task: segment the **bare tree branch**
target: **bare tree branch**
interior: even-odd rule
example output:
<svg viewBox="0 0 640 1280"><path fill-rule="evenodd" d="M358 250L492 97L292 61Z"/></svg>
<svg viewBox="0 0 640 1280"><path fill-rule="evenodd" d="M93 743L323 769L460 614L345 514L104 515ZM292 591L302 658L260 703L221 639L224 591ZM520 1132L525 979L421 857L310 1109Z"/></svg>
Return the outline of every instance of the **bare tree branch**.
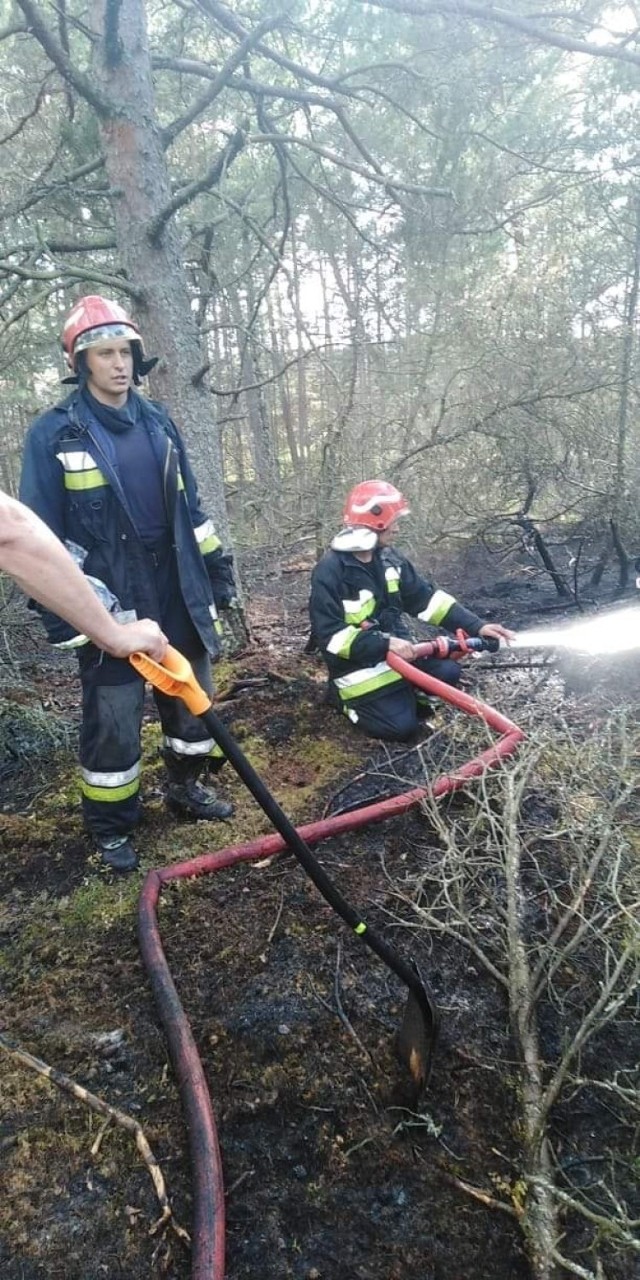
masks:
<svg viewBox="0 0 640 1280"><path fill-rule="evenodd" d="M46 75L36 97L33 108L20 118L17 122L4 136L0 137L0 147L8 142L19 134L30 120L34 118L37 114L48 90L48 83L49 75Z"/></svg>
<svg viewBox="0 0 640 1280"><path fill-rule="evenodd" d="M11 264L8 260L14 255L23 254L30 254L37 251L51 255L63 255L79 253L84 254L109 251L117 248L114 236L99 240L97 239L83 242L53 238L35 242L23 242L3 249L0 256L0 269L11 270Z"/></svg>
<svg viewBox="0 0 640 1280"><path fill-rule="evenodd" d="M275 373L259 381L249 384L241 384L234 388L227 390L209 385L209 390L215 395L221 397L231 397L236 399L244 392L256 390L275 382L291 367L298 364L301 359L305 359L316 352L311 348L305 351L298 352Z"/></svg>
<svg viewBox="0 0 640 1280"><path fill-rule="evenodd" d="M237 156L245 148L247 137L244 128L239 126L225 147L207 171L198 179L180 188L166 205L150 223L148 234L151 244L157 243L166 224L177 211L190 203L201 193L218 185L229 167Z"/></svg>
<svg viewBox="0 0 640 1280"><path fill-rule="evenodd" d="M169 147L180 133L202 114L230 81L234 70L243 62L247 54L260 40L263 35L281 25L285 19L281 16L268 19L264 19L252 32L248 33L236 50L232 53L223 66L213 77L211 86L191 104L190 108L162 131L162 139L165 147ZM155 58L154 65L158 65Z"/></svg>
<svg viewBox="0 0 640 1280"><path fill-rule="evenodd" d="M281 134L249 134L246 140L248 144L256 144L280 142L282 144L301 146L337 166L358 174L369 181L383 185L390 194L398 191L435 198L453 199L453 193L450 188L438 188L406 183L391 176L386 176L380 171L372 171L307 138Z"/></svg>
<svg viewBox="0 0 640 1280"><path fill-rule="evenodd" d="M597 44L565 35L552 29L539 27L535 22L505 10L474 3L469 0L393 0L366 0L375 7L395 12L424 17L434 14L448 15L454 18L467 17L479 23L506 26L542 43L554 47L595 57L618 60L640 67L640 55L627 50L623 41L613 45Z"/></svg>
<svg viewBox="0 0 640 1280"><path fill-rule="evenodd" d="M260 41L255 50L277 65L287 70L302 81L315 84L319 87L334 90L340 82L335 79L329 79L314 72L310 68L296 62L272 49ZM230 10L224 5L214 0L197 0L199 7L222 26L226 30L244 38L246 34L246 30Z"/></svg>
<svg viewBox="0 0 640 1280"><path fill-rule="evenodd" d="M17 34L23 34L28 33L29 29L28 25L25 23L20 23L16 22L11 24L0 30L0 42L1 42Z"/></svg>
<svg viewBox="0 0 640 1280"><path fill-rule="evenodd" d="M28 30L32 32L46 55L62 77L84 100L92 106L101 119L110 115L110 105L96 90L93 81L75 68L70 58L42 18L40 6L32 0L15 0L28 21Z"/></svg>

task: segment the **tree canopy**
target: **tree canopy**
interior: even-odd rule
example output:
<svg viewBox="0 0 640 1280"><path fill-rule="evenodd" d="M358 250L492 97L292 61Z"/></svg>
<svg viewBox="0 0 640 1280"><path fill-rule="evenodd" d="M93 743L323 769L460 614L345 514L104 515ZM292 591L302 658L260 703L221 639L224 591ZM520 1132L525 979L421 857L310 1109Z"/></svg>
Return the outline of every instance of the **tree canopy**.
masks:
<svg viewBox="0 0 640 1280"><path fill-rule="evenodd" d="M56 344L62 316L77 293L98 291L120 298L137 315L148 350L163 355L150 392L168 401L188 440L206 498L223 530L237 541L287 544L314 533L319 546L337 519L346 485L370 474L386 475L404 487L430 536L464 540L528 517L595 536L613 519L631 546L637 539L636 361L640 223L637 144L640 16L636 4L567 2L547 12L447 0L378 0L321 6L265 0L233 9L214 0L40 3L2 4L0 142L4 160L0 270L1 397L6 445L5 482L15 474L22 430L32 411L57 394Z"/></svg>

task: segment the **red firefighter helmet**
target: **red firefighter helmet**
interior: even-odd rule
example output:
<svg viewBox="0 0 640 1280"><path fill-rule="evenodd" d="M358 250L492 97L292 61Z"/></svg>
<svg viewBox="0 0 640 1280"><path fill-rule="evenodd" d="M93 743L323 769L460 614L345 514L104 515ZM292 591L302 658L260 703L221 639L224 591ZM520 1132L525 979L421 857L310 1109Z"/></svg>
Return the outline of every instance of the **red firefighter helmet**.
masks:
<svg viewBox="0 0 640 1280"><path fill-rule="evenodd" d="M65 320L62 333L62 343L70 368L75 371L77 354L81 351L110 339L121 337L133 343L139 344L139 355L143 357L143 348L141 336L137 327L120 304L97 295L89 295L78 299Z"/></svg>
<svg viewBox="0 0 640 1280"><path fill-rule="evenodd" d="M380 533L391 527L397 518L409 514L410 509L404 497L396 487L385 481L365 481L355 486L347 497L343 514L344 524L351 527L362 526Z"/></svg>

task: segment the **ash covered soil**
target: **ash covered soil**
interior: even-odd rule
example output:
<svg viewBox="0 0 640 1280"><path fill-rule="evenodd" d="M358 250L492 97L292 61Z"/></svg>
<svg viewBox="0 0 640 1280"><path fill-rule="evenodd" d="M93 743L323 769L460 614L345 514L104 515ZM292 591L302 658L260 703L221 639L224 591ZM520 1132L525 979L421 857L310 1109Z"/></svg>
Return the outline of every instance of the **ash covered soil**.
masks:
<svg viewBox="0 0 640 1280"><path fill-rule="evenodd" d="M406 994L400 984L331 912L289 854L173 885L162 895L160 925L165 951L204 1066L219 1132L226 1191L227 1280L524 1280L531 1276L516 1212L521 1142L518 1065L504 992L463 944L419 930L406 887L440 856L441 838L428 815L417 811L320 845L318 855L347 898L427 975L441 1008L442 1030L432 1078L422 1099L393 1052ZM139 1121L163 1173L176 1222L190 1230L193 1176L178 1091L136 939L136 907L143 876L150 868L251 839L270 827L236 778L224 777L224 790L237 804L230 824L179 824L164 812L157 732L150 709L145 733L144 818L138 843L143 863L141 874L116 880L100 871L80 827L73 756L78 693L70 669L40 653L5 692L5 704L44 706L70 726L68 749L38 756L9 750L0 786L1 1034ZM129 1135L0 1050L0 1271L5 1280L140 1280L149 1276L185 1280L191 1275L190 1249L170 1225L162 1224L153 1182ZM304 654L304 619L299 599L277 603L266 594L252 601L254 647L218 669L221 715L297 825L418 785L468 758L475 740L448 709L439 712L412 751L360 737L325 705L322 667ZM587 741L615 707L626 706L635 733L640 682L636 657L558 669L519 657L471 663L467 688L517 721L569 720L577 740ZM605 1149L627 1170L637 1155L626 1122L608 1097L592 1090L554 1112L552 1139L575 1184L588 1179ZM596 1074L615 1058L625 1070L638 1060L637 1026L626 1007L587 1048L581 1068ZM542 786L526 794L526 822L544 834L556 818ZM626 1253L605 1246L607 1280L631 1280L634 1263ZM445 823L463 822L475 802L473 788L441 804ZM562 1027L550 1006L541 1029L543 1052L553 1059ZM484 604L505 622L530 624L521 604L497 600ZM587 1247L580 1222L566 1222L576 1250ZM576 975L576 988L598 976Z"/></svg>

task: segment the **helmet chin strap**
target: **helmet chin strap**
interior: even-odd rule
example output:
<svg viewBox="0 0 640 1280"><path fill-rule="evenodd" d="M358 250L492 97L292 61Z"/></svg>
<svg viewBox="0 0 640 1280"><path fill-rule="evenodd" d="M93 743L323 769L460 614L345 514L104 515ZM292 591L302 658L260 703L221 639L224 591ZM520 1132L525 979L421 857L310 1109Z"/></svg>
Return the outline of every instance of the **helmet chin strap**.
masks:
<svg viewBox="0 0 640 1280"><path fill-rule="evenodd" d="M141 382L156 366L159 362L160 357L145 358L140 352L137 341L133 346L134 357L133 362L133 382L135 386L139 386ZM77 370L67 375L61 379L62 385L74 385L82 387L86 384L87 376L86 363L83 359L84 352L79 352L77 358Z"/></svg>
<svg viewBox="0 0 640 1280"><path fill-rule="evenodd" d="M151 357L147 359L140 354L136 343L134 349L133 380L135 385L138 386L142 380L154 369L159 362L160 357Z"/></svg>

